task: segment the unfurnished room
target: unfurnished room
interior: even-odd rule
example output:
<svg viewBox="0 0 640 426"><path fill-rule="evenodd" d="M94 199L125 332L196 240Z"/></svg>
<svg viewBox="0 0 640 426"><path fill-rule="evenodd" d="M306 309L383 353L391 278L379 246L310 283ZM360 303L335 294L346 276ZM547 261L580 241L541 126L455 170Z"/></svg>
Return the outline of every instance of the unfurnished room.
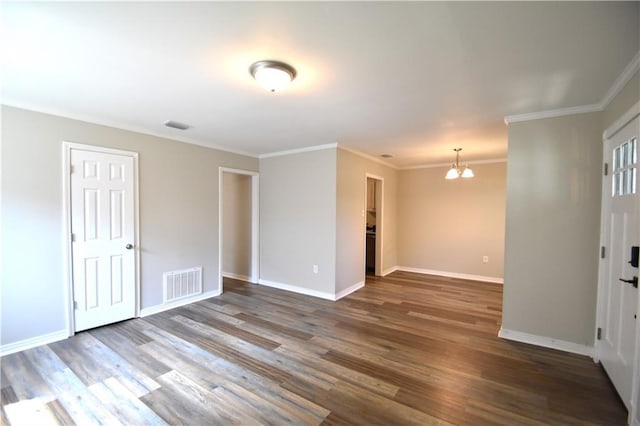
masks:
<svg viewBox="0 0 640 426"><path fill-rule="evenodd" d="M640 134L640 2L345 1L341 2L49 2L3 1L0 6L0 424L7 425L583 425L640 425L640 344L638 139Z"/></svg>

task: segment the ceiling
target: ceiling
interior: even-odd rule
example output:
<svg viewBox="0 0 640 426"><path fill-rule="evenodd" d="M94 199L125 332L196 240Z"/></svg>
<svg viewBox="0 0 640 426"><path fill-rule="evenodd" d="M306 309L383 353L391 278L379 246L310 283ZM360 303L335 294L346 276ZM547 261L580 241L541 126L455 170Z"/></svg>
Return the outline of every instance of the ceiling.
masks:
<svg viewBox="0 0 640 426"><path fill-rule="evenodd" d="M640 2L470 2L314 2L78 3L1 3L2 102L254 155L334 143L374 156L393 154L389 162L399 167L451 162L454 147L462 147L465 162L506 158L507 132L503 116L598 103L638 52L640 43ZM291 87L272 94L259 87L247 70L253 62L266 59L283 60L296 68L298 74ZM168 119L192 125L184 132L163 126Z"/></svg>

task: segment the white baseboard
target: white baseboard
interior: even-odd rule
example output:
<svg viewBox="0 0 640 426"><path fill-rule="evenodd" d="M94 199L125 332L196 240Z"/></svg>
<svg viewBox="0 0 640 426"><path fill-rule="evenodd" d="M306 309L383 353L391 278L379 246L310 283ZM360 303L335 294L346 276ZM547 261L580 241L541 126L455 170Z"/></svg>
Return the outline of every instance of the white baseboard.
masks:
<svg viewBox="0 0 640 426"><path fill-rule="evenodd" d="M498 277L493 277L477 275L466 274L444 271L426 269L402 266L397 266L390 269L396 270L425 274L441 276L452 278L471 280L492 283L503 284L505 279Z"/></svg>
<svg viewBox="0 0 640 426"><path fill-rule="evenodd" d="M335 294L305 288L293 285L281 283L260 279L259 284L270 287L302 294L320 298L328 300L335 301Z"/></svg>
<svg viewBox="0 0 640 426"><path fill-rule="evenodd" d="M3 356L29 349L39 346L63 340L69 337L67 329L58 331L11 343L0 346L0 356Z"/></svg>
<svg viewBox="0 0 640 426"><path fill-rule="evenodd" d="M549 348L592 357L594 356L594 347L575 343L537 335L501 328L498 334L500 338Z"/></svg>
<svg viewBox="0 0 640 426"><path fill-rule="evenodd" d="M211 291L205 292L196 296L186 298L182 299L172 302L168 303L145 308L140 311L140 317L145 317L151 315L169 310L174 308L193 303L213 297L217 296L221 294L220 290Z"/></svg>
<svg viewBox="0 0 640 426"><path fill-rule="evenodd" d="M383 277L392 273L396 271L400 267L396 266L394 266L392 267L387 269L381 272Z"/></svg>
<svg viewBox="0 0 640 426"><path fill-rule="evenodd" d="M361 281L361 282L355 284L337 293L336 294L334 300L338 300L356 291L361 288L365 286L365 281Z"/></svg>
<svg viewBox="0 0 640 426"><path fill-rule="evenodd" d="M230 272L223 272L222 275L223 277L240 280L242 281L251 282L251 277L243 275Z"/></svg>

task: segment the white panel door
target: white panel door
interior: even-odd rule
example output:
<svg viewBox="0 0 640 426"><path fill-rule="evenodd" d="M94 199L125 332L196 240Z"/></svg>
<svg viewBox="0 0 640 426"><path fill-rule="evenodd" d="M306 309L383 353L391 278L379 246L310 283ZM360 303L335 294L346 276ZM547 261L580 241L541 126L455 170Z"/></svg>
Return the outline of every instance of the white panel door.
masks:
<svg viewBox="0 0 640 426"><path fill-rule="evenodd" d="M636 118L610 139L605 142L604 157L611 169L603 184L603 243L607 252L601 266L603 270L601 277L603 281L600 291L601 322L602 334L599 344L599 355L602 363L627 408L631 411L632 391L636 352L638 295L638 290L632 281L638 276L638 268L630 263L632 248L640 243L639 233L640 195L637 186L638 140L639 118Z"/></svg>
<svg viewBox="0 0 640 426"><path fill-rule="evenodd" d="M70 152L71 175L70 180L72 248L72 268L75 332L135 317L136 313L134 199L134 157L72 148Z"/></svg>

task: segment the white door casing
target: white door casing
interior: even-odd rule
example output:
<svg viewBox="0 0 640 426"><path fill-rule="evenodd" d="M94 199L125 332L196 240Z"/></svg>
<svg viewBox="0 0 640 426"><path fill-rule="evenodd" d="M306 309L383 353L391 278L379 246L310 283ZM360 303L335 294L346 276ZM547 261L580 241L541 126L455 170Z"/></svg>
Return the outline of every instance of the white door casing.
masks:
<svg viewBox="0 0 640 426"><path fill-rule="evenodd" d="M70 270L73 318L70 322L71 333L135 317L138 311L137 242L137 154L90 146L65 143L66 171L69 177L67 189L68 193L68 223L71 239Z"/></svg>
<svg viewBox="0 0 640 426"><path fill-rule="evenodd" d="M637 409L634 398L638 385L637 347L639 330L636 319L639 303L639 292L632 284L621 280L631 280L639 275L638 269L630 264L632 246L637 246L640 242L640 192L637 187L637 154L640 130L640 117L637 116L620 129L605 135L603 159L608 165L609 171L603 180L602 197L602 218L601 243L605 251L605 256L600 263L598 298L598 326L601 330L600 340L596 341L596 356L602 363L628 410L631 419Z"/></svg>

